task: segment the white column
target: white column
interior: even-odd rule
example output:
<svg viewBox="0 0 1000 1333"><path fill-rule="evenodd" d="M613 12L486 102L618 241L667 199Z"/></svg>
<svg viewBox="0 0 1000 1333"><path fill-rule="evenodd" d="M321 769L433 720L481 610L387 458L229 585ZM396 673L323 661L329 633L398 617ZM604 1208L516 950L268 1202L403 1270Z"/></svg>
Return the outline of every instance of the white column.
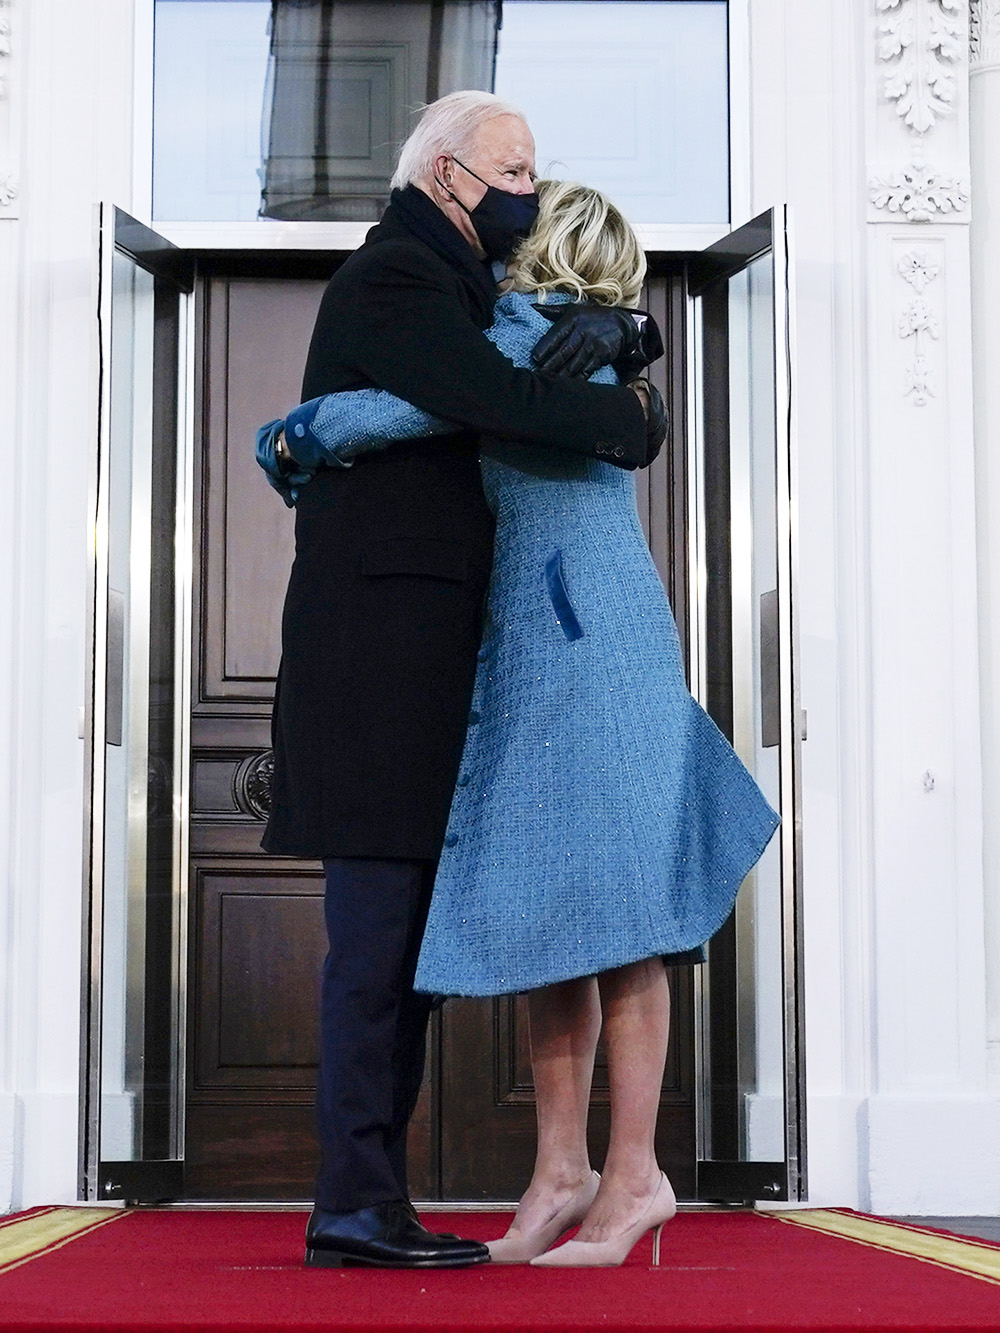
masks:
<svg viewBox="0 0 1000 1333"><path fill-rule="evenodd" d="M868 166L867 280L869 511L874 880L873 884L874 1070L867 1116L869 1206L877 1211L919 1214L994 1212L1000 1195L1000 1156L995 1145L999 1106L987 1098L979 691L969 263L968 12L965 0L869 0L869 82L865 120Z"/></svg>
<svg viewBox="0 0 1000 1333"><path fill-rule="evenodd" d="M0 531L5 577L0 582L0 830L4 856L0 898L0 947L8 964L6 989L0 997L0 1035L5 1053L0 1078L0 1209L76 1198L82 890L82 747L77 728L84 687L88 477L96 430L93 352L96 339L93 206L103 196L131 203L133 84L133 0L104 0L98 5L80 5L77 0L3 0L0 12L10 23L10 55L0 54L0 75L9 63L8 105L0 111L0 271L17 298L0 302L0 384L6 440ZM3 181L19 178L19 192L12 196Z"/></svg>
<svg viewBox="0 0 1000 1333"><path fill-rule="evenodd" d="M1000 127L1000 0L971 0L970 143L972 190L975 206L971 230L971 246L977 517L979 563L980 653L985 827L984 852L987 968L987 1029L990 1084L1000 1092L1000 817L1000 642L1000 374L1000 309L1000 157L996 146Z"/></svg>

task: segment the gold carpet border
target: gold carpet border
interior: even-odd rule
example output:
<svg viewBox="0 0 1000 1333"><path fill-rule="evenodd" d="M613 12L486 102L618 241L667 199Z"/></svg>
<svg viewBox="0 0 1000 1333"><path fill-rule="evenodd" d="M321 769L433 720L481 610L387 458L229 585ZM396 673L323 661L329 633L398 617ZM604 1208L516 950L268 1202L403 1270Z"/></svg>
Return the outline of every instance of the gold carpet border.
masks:
<svg viewBox="0 0 1000 1333"><path fill-rule="evenodd" d="M51 1253L95 1230L126 1215L125 1210L102 1208L65 1208L51 1207L24 1218L10 1219L0 1227L0 1276L46 1254Z"/></svg>
<svg viewBox="0 0 1000 1333"><path fill-rule="evenodd" d="M799 1211L762 1213L757 1215L815 1230L889 1253L898 1254L995 1285L1000 1285L1000 1249L972 1239L944 1234L933 1230L901 1225L891 1221L831 1210L808 1209Z"/></svg>

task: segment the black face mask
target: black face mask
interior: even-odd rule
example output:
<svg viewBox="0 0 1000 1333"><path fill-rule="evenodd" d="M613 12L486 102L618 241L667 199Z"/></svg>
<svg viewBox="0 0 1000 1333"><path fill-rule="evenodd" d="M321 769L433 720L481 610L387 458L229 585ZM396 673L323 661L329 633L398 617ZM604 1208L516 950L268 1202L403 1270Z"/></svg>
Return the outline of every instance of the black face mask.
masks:
<svg viewBox="0 0 1000 1333"><path fill-rule="evenodd" d="M470 210L441 182L442 187L469 217L487 257L492 260L506 260L520 240L527 236L535 222L539 209L538 193L514 195L488 184L454 157L456 163L486 186L486 193L476 206Z"/></svg>

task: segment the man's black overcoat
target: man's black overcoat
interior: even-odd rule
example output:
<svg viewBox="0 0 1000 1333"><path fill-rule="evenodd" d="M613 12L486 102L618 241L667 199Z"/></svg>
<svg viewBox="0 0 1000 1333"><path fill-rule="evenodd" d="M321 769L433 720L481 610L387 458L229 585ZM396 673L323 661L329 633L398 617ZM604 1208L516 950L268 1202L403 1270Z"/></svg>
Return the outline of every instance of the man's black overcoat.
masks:
<svg viewBox="0 0 1000 1333"><path fill-rule="evenodd" d="M275 769L264 849L278 855L434 859L439 853L465 735L492 550L493 522L482 495L477 451L481 433L549 445L636 466L645 460L645 425L640 402L630 390L516 370L481 332L492 322L495 293L492 276L457 230L425 194L410 187L395 194L382 220L331 280L320 306L304 378L303 400L351 387L378 386L464 427L452 435L401 443L358 459L350 469L323 469L298 495L295 554L283 615L282 654L273 720Z"/></svg>

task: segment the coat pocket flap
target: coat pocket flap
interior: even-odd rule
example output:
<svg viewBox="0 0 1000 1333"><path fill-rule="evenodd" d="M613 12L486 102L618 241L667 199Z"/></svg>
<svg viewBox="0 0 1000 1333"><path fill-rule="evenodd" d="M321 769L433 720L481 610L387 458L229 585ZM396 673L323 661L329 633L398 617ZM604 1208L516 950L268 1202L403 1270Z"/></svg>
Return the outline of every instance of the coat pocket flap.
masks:
<svg viewBox="0 0 1000 1333"><path fill-rule="evenodd" d="M459 544L440 540L406 537L385 540L368 545L362 553L362 573L371 576L404 575L428 577L463 583L468 577L468 560L466 550Z"/></svg>

